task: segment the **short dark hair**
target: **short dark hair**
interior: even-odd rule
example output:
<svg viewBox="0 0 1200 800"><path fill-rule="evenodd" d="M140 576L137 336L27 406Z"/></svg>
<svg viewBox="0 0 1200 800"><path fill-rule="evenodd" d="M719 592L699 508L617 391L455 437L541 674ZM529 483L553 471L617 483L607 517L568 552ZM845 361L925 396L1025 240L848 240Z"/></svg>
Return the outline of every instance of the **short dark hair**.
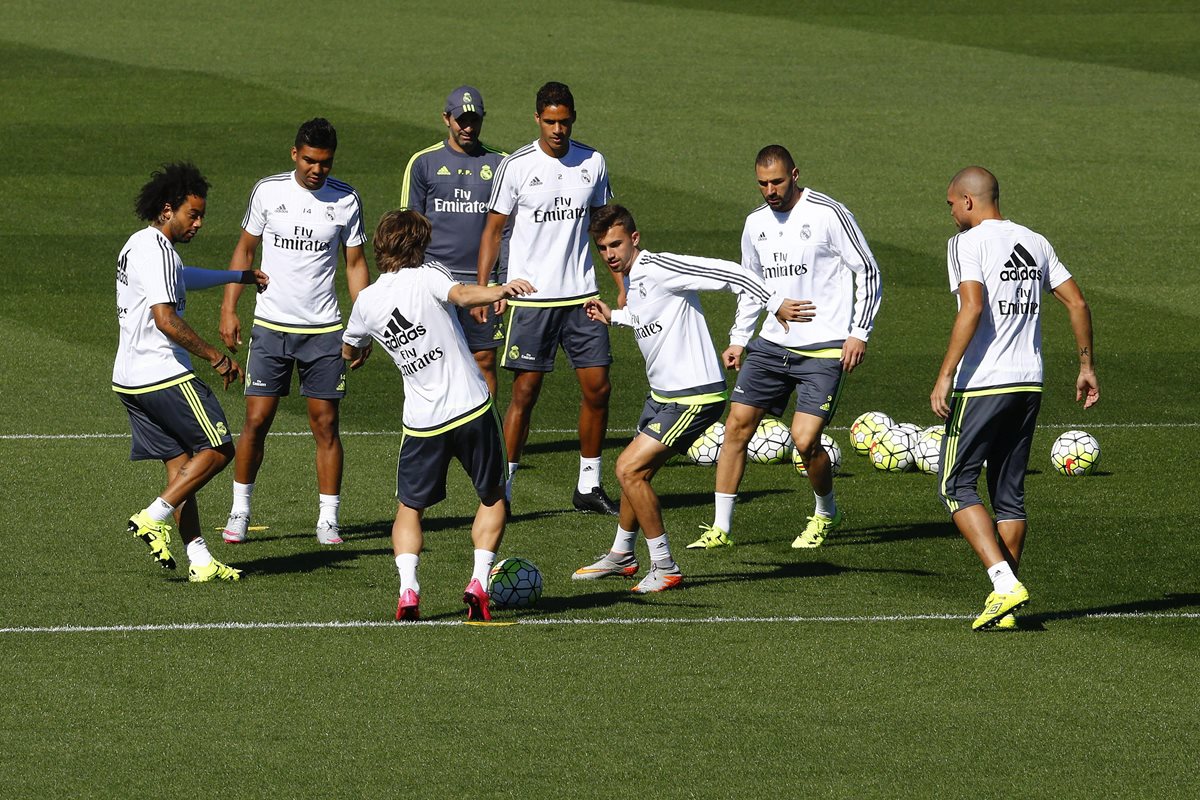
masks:
<svg viewBox="0 0 1200 800"><path fill-rule="evenodd" d="M572 93L568 86L562 83L552 81L544 84L538 91L536 97L536 112L540 115L546 106L565 106L569 108L573 116L575 112L575 103Z"/></svg>
<svg viewBox="0 0 1200 800"><path fill-rule="evenodd" d="M304 146L308 146L317 149L324 149L336 152L337 144L337 134L333 125L326 118L319 117L304 122L297 131L294 146L298 149Z"/></svg>
<svg viewBox="0 0 1200 800"><path fill-rule="evenodd" d="M762 148L757 155L755 163L755 167L765 166L775 163L782 163L785 168L789 172L795 168L795 162L789 151L781 145L773 144Z"/></svg>
<svg viewBox="0 0 1200 800"><path fill-rule="evenodd" d="M210 185L197 168L189 162L178 162L163 165L151 173L150 179L141 189L134 203L136 215L141 219L152 222L158 218L165 206L175 209L180 208L190 195L205 199Z"/></svg>
<svg viewBox="0 0 1200 800"><path fill-rule="evenodd" d="M617 204L608 204L592 211L589 227L589 233L594 238L598 238L617 225L623 227L627 233L632 234L638 230L632 214L624 206Z"/></svg>
<svg viewBox="0 0 1200 800"><path fill-rule="evenodd" d="M425 252L431 240L432 227L430 222L424 215L414 210L394 210L386 213L381 217L373 237L373 246L377 268L382 272L394 272L400 269L419 266L424 262Z"/></svg>

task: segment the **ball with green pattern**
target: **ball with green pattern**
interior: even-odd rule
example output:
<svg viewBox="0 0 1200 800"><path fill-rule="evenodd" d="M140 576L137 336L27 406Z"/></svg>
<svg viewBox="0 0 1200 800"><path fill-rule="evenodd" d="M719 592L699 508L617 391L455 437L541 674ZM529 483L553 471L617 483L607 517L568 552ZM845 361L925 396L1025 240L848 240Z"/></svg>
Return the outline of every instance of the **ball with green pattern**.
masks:
<svg viewBox="0 0 1200 800"><path fill-rule="evenodd" d="M509 557L495 564L490 571L488 590L492 605L498 608L516 608L532 606L537 602L543 592L543 580L540 571L532 562L520 557Z"/></svg>

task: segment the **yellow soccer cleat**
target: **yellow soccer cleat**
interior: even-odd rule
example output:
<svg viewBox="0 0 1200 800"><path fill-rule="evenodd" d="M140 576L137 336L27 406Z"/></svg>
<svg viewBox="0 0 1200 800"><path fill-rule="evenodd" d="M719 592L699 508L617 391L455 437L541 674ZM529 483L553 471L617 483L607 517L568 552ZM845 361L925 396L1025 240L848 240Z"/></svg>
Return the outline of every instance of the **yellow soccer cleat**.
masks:
<svg viewBox="0 0 1200 800"><path fill-rule="evenodd" d="M687 545L687 549L713 549L721 547L732 547L734 543L728 533L722 529L713 525L701 525L702 534L699 539Z"/></svg>
<svg viewBox="0 0 1200 800"><path fill-rule="evenodd" d="M1019 581L1009 593L992 592L987 598L983 612L976 618L972 625L972 630L985 630L997 626L1001 619L1028 603L1029 599L1029 593ZM1011 624L1015 627L1015 618Z"/></svg>
<svg viewBox="0 0 1200 800"><path fill-rule="evenodd" d="M1010 613L1000 619L996 624L992 630L1017 630L1018 628L1017 622L1014 614Z"/></svg>
<svg viewBox="0 0 1200 800"><path fill-rule="evenodd" d="M821 546L828 533L838 528L842 523L844 517L839 508L832 518L821 515L808 516L808 524L803 532L795 538L791 546L796 549L809 549Z"/></svg>
<svg viewBox="0 0 1200 800"><path fill-rule="evenodd" d="M171 526L164 522L155 521L143 512L138 512L129 519L127 530L137 538L141 539L150 549L150 553L155 562L165 569L176 569L176 563L169 550L168 545L171 539Z"/></svg>
<svg viewBox="0 0 1200 800"><path fill-rule="evenodd" d="M199 567L192 565L189 569L189 582L207 582L212 580L233 581L240 581L241 570L229 566L214 559L209 564Z"/></svg>

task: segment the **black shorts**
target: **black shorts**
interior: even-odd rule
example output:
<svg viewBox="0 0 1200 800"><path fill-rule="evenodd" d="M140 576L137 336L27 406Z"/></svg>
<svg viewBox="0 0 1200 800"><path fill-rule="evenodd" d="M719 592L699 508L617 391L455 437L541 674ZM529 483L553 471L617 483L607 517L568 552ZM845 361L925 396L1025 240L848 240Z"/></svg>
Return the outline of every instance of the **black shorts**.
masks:
<svg viewBox="0 0 1200 800"><path fill-rule="evenodd" d="M841 389L843 373L840 357L817 357L802 355L760 338L756 338L747 345L743 362L730 401L764 409L774 416L783 416L790 395L795 392L795 411L821 417L828 423L835 413Z"/></svg>
<svg viewBox="0 0 1200 800"><path fill-rule="evenodd" d="M726 401L697 405L658 401L648 394L636 431L659 441L679 454L686 454L690 446L714 423L721 419L727 405Z"/></svg>
<svg viewBox="0 0 1200 800"><path fill-rule="evenodd" d="M406 430L401 443L397 466L397 499L410 509L425 509L445 499L449 462L456 457L470 477L480 499L504 485L507 478L507 454L500 422L490 397L479 414L448 430L429 434L416 434Z"/></svg>
<svg viewBox="0 0 1200 800"><path fill-rule="evenodd" d="M567 306L510 306L502 364L506 369L517 371L551 372L554 368L555 358L560 344L566 353L572 367L576 369L611 365L612 357L607 325L589 320L583 304Z"/></svg>
<svg viewBox="0 0 1200 800"><path fill-rule="evenodd" d="M997 394L954 394L950 404L950 413L941 447L941 458L938 475L939 497L952 515L963 508L983 503L976 486L986 459L988 491L997 521L1025 520L1024 479L1041 399L1041 392L1008 392Z"/></svg>
<svg viewBox="0 0 1200 800"><path fill-rule="evenodd" d="M138 394L118 393L127 411L132 433L131 460L168 460L184 454L193 454L202 450L216 448L232 441L224 413L212 391L200 379L193 377L174 385Z"/></svg>
<svg viewBox="0 0 1200 800"><path fill-rule="evenodd" d="M454 306L459 321L469 349L472 353L488 350L493 350L503 346L505 337L502 316L495 314L494 305L490 304L486 307L488 316L484 323L478 323L471 315L471 309Z"/></svg>
<svg viewBox="0 0 1200 800"><path fill-rule="evenodd" d="M341 355L342 334L340 330L317 333L298 333L281 331L256 324L252 326L252 335L246 368L245 391L246 396L282 397L289 395L293 365L298 366L301 394L306 397L335 400L345 397L346 367Z"/></svg>

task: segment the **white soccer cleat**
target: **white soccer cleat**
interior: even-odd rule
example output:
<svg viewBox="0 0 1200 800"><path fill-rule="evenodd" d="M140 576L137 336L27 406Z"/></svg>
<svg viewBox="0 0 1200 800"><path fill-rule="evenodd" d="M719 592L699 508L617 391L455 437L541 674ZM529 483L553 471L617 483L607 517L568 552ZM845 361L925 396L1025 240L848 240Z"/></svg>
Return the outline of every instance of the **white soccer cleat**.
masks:
<svg viewBox="0 0 1200 800"><path fill-rule="evenodd" d="M322 521L317 524L316 531L316 535L320 544L325 545L336 545L343 544L343 540L340 536L340 532L338 524L334 522Z"/></svg>
<svg viewBox="0 0 1200 800"><path fill-rule="evenodd" d="M247 542L247 534L249 518L249 513L236 512L230 514L222 534L223 539L226 543L235 544Z"/></svg>

